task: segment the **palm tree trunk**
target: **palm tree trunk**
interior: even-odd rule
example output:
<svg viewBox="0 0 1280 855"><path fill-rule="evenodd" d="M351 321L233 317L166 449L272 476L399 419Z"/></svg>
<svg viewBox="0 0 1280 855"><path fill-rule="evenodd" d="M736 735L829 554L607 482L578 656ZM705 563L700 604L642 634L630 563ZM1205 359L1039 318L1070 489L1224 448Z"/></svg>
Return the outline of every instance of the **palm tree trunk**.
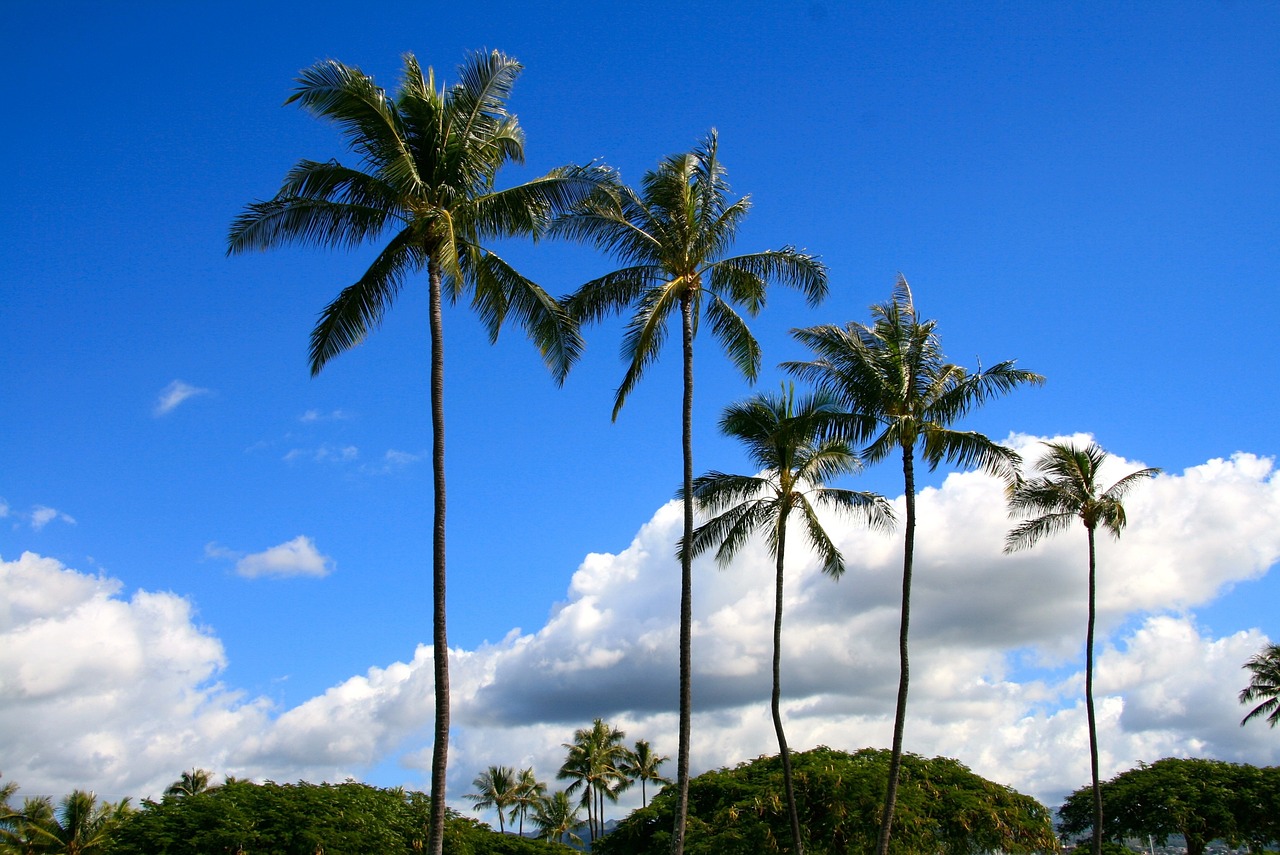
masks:
<svg viewBox="0 0 1280 855"><path fill-rule="evenodd" d="M913 564L915 517L915 502L913 446L903 445L903 464L906 512L904 546L903 574L899 642L900 664L900 677L895 714L895 720L887 789L876 855L887 855L896 800L902 757L902 749L909 679L908 637L910 609L910 594Z"/></svg>
<svg viewBox="0 0 1280 855"><path fill-rule="evenodd" d="M450 694L446 621L446 569L445 530L446 508L444 414L443 402L444 384L444 363L440 265L434 258L429 263L429 316L431 345L430 388L433 449L433 488L434 504L433 527L433 651L435 695L434 740L431 773L431 814L428 844L429 855L442 855L446 805L446 778L450 717Z"/></svg>
<svg viewBox="0 0 1280 855"><path fill-rule="evenodd" d="M1085 690L1091 761L1093 805L1093 827L1092 850L1095 855L1101 854L1103 814L1099 777L1099 758L1093 690L1096 577L1095 534L1093 527L1087 527L1089 554L1088 609L1086 648L1086 677Z"/></svg>
<svg viewBox="0 0 1280 855"><path fill-rule="evenodd" d="M691 721L691 647L692 549L681 549L681 567L679 715L679 743L677 763L677 784L678 790L672 846L672 855L683 855L688 804ZM691 297L687 289L681 297L684 384L682 423L684 519L683 544L692 544L694 526L692 440L693 364L693 338Z"/></svg>
<svg viewBox="0 0 1280 855"><path fill-rule="evenodd" d="M775 613L773 629L773 646L771 712L779 746L779 751L783 770L784 786L794 852L798 855L804 855L794 789L790 754L784 731L780 710L780 679L781 635L783 608L785 539L787 515L784 511L779 514L777 544L775 599Z"/></svg>

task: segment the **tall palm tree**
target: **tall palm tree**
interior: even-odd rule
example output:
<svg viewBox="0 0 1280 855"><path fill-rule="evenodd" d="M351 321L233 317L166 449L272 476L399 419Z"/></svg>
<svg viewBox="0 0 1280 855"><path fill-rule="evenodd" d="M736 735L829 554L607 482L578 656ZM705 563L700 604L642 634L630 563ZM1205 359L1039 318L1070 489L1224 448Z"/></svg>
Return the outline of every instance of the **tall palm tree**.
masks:
<svg viewBox="0 0 1280 855"><path fill-rule="evenodd" d="M626 748L622 743L625 733L604 723L602 719L596 718L591 727L575 730L574 741L563 745L568 751L567 759L557 774L558 779L573 780L566 791L571 794L582 788L581 804L587 808L588 824L590 837L593 841L603 833L603 814L605 800L616 802L621 791L627 784L626 776L621 770L626 758Z"/></svg>
<svg viewBox="0 0 1280 855"><path fill-rule="evenodd" d="M1240 721L1242 727L1251 719L1265 715L1269 725L1274 728L1280 721L1280 644L1268 644L1257 654L1252 657L1243 667L1251 672L1251 684L1239 693L1239 703L1245 704L1264 699Z"/></svg>
<svg viewBox="0 0 1280 855"><path fill-rule="evenodd" d="M831 435L833 424L840 411L835 396L824 390L797 400L792 386L775 395L759 394L726 408L720 422L720 432L742 442L758 475L735 475L713 471L694 480L693 493L700 511L716 515L695 530L691 543L695 556L715 546L719 565L726 568L754 534L762 533L775 563L775 604L773 640L771 710L783 769L784 785L794 853L804 852L792 776L791 761L780 710L781 686L780 673L785 559L788 521L795 510L806 541L822 562L823 573L838 579L844 572L844 559L818 518L818 507L860 513L871 526L882 529L892 527L893 513L886 500L877 494L826 487L826 481L857 470L860 461L846 439Z"/></svg>
<svg viewBox="0 0 1280 855"><path fill-rule="evenodd" d="M545 840L558 842L563 844L581 846L583 842L580 836L574 833L573 829L577 828L581 822L579 814L580 807L572 803L567 791L558 791L551 796L542 799L535 805L533 820L539 831L539 837Z"/></svg>
<svg viewBox="0 0 1280 855"><path fill-rule="evenodd" d="M480 810L492 808L496 810L500 827L500 833L505 833L504 812L513 804L517 790L517 780L512 768L504 766L490 766L473 780L472 785L477 792L465 794L464 798L472 802L475 810Z"/></svg>
<svg viewBox="0 0 1280 855"><path fill-rule="evenodd" d="M693 345L699 319L704 316L733 363L749 381L756 378L760 362L760 348L737 309L754 316L764 305L769 281L798 288L812 306L821 300L827 292L826 269L816 257L788 248L730 257L733 240L751 205L747 196L733 202L720 159L714 130L694 151L667 157L642 179L640 192L625 186L595 195L553 225L553 234L587 242L616 257L623 267L587 283L566 301L572 316L589 323L635 307L624 334L623 353L628 366L614 397L614 420L648 367L658 359L672 315L679 317L683 366L682 430L684 513L682 540L689 543L694 529L692 439ZM682 855L688 804L691 704L692 556L681 557L679 724L677 767L678 792L672 852Z"/></svg>
<svg viewBox="0 0 1280 855"><path fill-rule="evenodd" d="M661 765L670 759L668 756L658 754L652 750L650 743L646 740L638 740L632 749L628 750L621 770L629 781L640 783L642 791L642 807L647 806L646 782L670 784L670 780L660 774Z"/></svg>
<svg viewBox="0 0 1280 855"><path fill-rule="evenodd" d="M1009 553L1032 546L1044 537L1066 530L1077 520L1082 522L1087 533L1088 553L1088 604L1085 696L1089 735L1094 811L1092 852L1101 853L1103 819L1093 686L1096 574L1095 530L1100 526L1118 539L1126 523L1126 515L1121 499L1139 482L1161 472L1156 468L1145 468L1129 474L1104 490L1097 481L1099 472L1109 455L1093 442L1082 448L1070 443L1047 443L1047 451L1036 463L1037 476L1015 482L1009 488L1009 513L1013 517L1033 516L1015 526L1006 537L1005 552Z"/></svg>
<svg viewBox="0 0 1280 855"><path fill-rule="evenodd" d="M443 300L466 296L493 340L509 313L514 316L538 348L557 381L561 381L582 344L573 324L553 297L521 275L485 243L498 237L538 235L554 214L580 199L605 176L603 171L566 167L512 188L495 189L496 172L506 163L523 161L523 132L505 104L522 66L497 51L471 55L459 69L459 83L439 88L431 68L424 73L412 53L405 56L401 86L393 99L358 69L332 60L304 70L290 99L317 117L335 123L361 161L358 167L302 159L287 175L275 198L250 204L231 226L227 251L233 254L297 243L342 249L383 238L386 243L365 273L324 308L310 338L310 365L313 376L332 358L362 341L380 322L410 275L426 270L429 297L430 371L434 513L432 525L433 629L435 716L431 794L430 855L442 853L449 719L449 685L445 598L445 494Z"/></svg>
<svg viewBox="0 0 1280 855"><path fill-rule="evenodd" d="M915 457L917 450L931 471L944 462L964 467L975 466L1011 481L1020 461L1017 454L979 433L954 430L950 425L991 397L1005 394L1022 384L1042 384L1042 376L1016 368L1011 360L972 372L945 361L936 332L936 321L919 319L908 283L900 274L890 301L871 307L873 324L824 325L792 331L796 338L815 352L816 360L784 364L787 369L838 396L848 411L843 428L854 442L863 444L863 462L876 463L900 451L904 483L905 511L902 587L899 636L900 672L887 788L876 855L887 855L902 761L902 746L909 682L908 638L916 520Z"/></svg>
<svg viewBox="0 0 1280 855"><path fill-rule="evenodd" d="M188 771L184 771L179 779L165 789L164 795L179 798L195 795L210 789L211 779L210 773L204 769L194 768Z"/></svg>
<svg viewBox="0 0 1280 855"><path fill-rule="evenodd" d="M546 791L546 784L537 780L531 766L519 771L516 781L514 793L511 804L510 820L519 820L519 835L523 838L523 823L526 816L544 798Z"/></svg>

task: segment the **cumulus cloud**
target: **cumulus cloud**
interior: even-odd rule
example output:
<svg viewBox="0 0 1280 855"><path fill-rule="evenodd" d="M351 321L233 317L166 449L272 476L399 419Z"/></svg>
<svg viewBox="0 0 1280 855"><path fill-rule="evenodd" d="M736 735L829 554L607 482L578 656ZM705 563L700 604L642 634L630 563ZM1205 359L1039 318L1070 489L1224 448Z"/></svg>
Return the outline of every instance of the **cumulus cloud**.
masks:
<svg viewBox="0 0 1280 855"><path fill-rule="evenodd" d="M153 415L157 417L164 416L171 412L184 402L194 397L210 394L211 390L194 386L181 380L174 380L161 391L153 409Z"/></svg>
<svg viewBox="0 0 1280 855"><path fill-rule="evenodd" d="M372 667L290 710L274 711L209 684L223 663L218 642L192 625L189 605L170 594L119 595L119 583L74 573L47 559L22 556L28 578L0 577L22 596L0 598L0 682L23 690L0 693L0 735L1 740L0 756L19 756L12 778L35 771L73 786L98 786L128 766L139 781L191 765L189 752L175 765L168 734L183 733L209 749L208 767L287 780L358 774L393 759L427 777L432 707L431 648L419 646L406 661ZM912 688L906 737L908 751L957 757L981 774L1053 803L1089 779L1082 669L1085 592L1083 535L1067 533L1014 557L1001 552L1007 521L999 482L968 472L922 492L912 630ZM1263 576L1280 555L1280 485L1270 460L1242 454L1157 478L1131 494L1128 529L1121 540L1101 543L1097 688L1104 776L1168 755L1207 756L1265 764L1280 763L1280 747L1266 728L1239 728L1240 665L1267 640L1257 627L1218 636L1199 624L1193 612L1229 587ZM657 511L621 553L587 555L545 625L472 650L450 650L454 726L449 787L456 804L478 770L491 763L534 767L545 780L553 778L573 729L600 715L666 754L675 755L678 571L673 547L680 528L679 506L672 502ZM850 565L838 583L822 575L813 558L799 551L788 556L783 671L787 733L794 747L887 745L892 731L901 537L875 534L833 517L826 521ZM775 751L768 705L772 570L762 551L747 549L723 572L710 559L694 564L694 770L698 771ZM101 720L72 717L78 691L97 704L105 684L126 687L122 710ZM50 620L76 641L68 651L31 639ZM130 646L128 639L163 630L186 643ZM62 779L27 746L53 744ZM99 675L99 637L109 639L115 668ZM27 700L38 695L64 718L47 723ZM57 658L48 675L20 668L26 651L40 662ZM1034 438L1014 437L1028 457L1037 452ZM150 704L140 724L128 718L145 699ZM1116 477L1139 463L1116 460ZM620 811L639 798L627 793Z"/></svg>
<svg viewBox="0 0 1280 855"><path fill-rule="evenodd" d="M291 540L260 552L245 555L236 561L236 574L248 578L255 578L265 576L280 577L303 576L324 577L333 570L334 563L332 559L320 553L312 539L302 534ZM227 551L212 544L206 547L206 554L217 557L226 557Z"/></svg>

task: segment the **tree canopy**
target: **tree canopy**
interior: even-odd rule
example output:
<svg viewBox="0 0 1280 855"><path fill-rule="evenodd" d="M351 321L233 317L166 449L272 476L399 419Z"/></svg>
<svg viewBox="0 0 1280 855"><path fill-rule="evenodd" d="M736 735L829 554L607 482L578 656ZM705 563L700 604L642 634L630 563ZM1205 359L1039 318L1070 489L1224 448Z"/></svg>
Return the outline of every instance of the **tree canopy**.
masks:
<svg viewBox="0 0 1280 855"><path fill-rule="evenodd" d="M905 754L895 814L894 852L960 855L1000 850L1011 854L1057 849L1049 811L1036 800L976 775L956 760ZM871 852L876 845L890 758L888 750L863 749L852 754L824 747L792 755L798 807L808 855ZM782 768L778 757L762 757L736 767L706 773L691 781L685 852L695 855L752 855L786 851L789 837L786 807L782 798ZM655 797L648 807L632 814L594 848L603 855L666 855L676 792L670 787Z"/></svg>
<svg viewBox="0 0 1280 855"><path fill-rule="evenodd" d="M237 781L195 794L144 802L141 810L124 820L113 834L109 855L212 855L248 852L270 855L366 855L370 853L417 855L425 847L429 816L429 799L424 793L378 788L350 781L339 784L259 784ZM567 851L561 846L499 834L474 820L449 811L444 836L444 852L448 855L527 855Z"/></svg>
<svg viewBox="0 0 1280 855"><path fill-rule="evenodd" d="M1103 838L1118 842L1130 837L1151 838L1162 844L1175 834L1185 838L1188 855L1202 855L1210 841L1221 840L1233 845L1247 844L1256 851L1280 841L1280 767L1258 767L1209 759L1167 758L1123 772L1100 785L1104 807ZM1092 798L1090 786L1074 791L1058 813L1064 838L1092 832Z"/></svg>

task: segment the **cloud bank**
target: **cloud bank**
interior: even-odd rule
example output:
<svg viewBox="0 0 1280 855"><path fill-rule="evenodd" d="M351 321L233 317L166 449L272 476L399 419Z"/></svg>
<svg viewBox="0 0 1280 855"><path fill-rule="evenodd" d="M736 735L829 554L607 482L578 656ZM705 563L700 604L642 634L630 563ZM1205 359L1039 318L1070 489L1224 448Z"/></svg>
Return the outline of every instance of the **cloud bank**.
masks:
<svg viewBox="0 0 1280 855"><path fill-rule="evenodd" d="M122 582L77 572L29 552L0 566L0 752L7 777L36 792L59 793L80 785L106 793L154 794L192 764L244 776L334 780L398 762L411 786L426 782L432 702L431 648L420 645L405 662L373 667L288 710L241 695L217 682L226 658L213 631L195 625L191 603L172 593L123 593ZM912 630L912 686L905 743L910 751L958 757L978 773L1053 803L1089 779L1081 674L1085 610L1085 535L1068 532L1014 557L1000 553L1008 525L1000 483L982 474L964 472L921 492ZM1103 775L1166 756L1206 756L1263 764L1280 763L1280 747L1265 727L1239 728L1242 665L1267 639L1254 627L1215 637L1194 616L1228 587L1259 578L1280 558L1280 484L1270 460L1239 453L1143 484L1127 501L1130 524L1121 541L1100 541L1098 698ZM678 569L672 554L681 516L674 501L657 510L625 551L586 556L545 625L473 650L451 650L454 736L450 759L450 800L459 807L472 777L487 764L533 765L543 780L553 780L572 730L601 715L666 754L675 754ZM783 670L784 712L792 747L888 745L895 688L901 537L875 534L835 517L827 522L850 567L838 583L822 575L811 555L788 554ZM762 550L746 549L727 571L707 559L694 565L694 766L697 771L776 751L768 710L772 567ZM329 566L308 538L302 537L254 556L260 575L273 560L292 567ZM1018 436L1009 440L1032 457L1036 439ZM1115 460L1116 477L1142 464Z"/></svg>

